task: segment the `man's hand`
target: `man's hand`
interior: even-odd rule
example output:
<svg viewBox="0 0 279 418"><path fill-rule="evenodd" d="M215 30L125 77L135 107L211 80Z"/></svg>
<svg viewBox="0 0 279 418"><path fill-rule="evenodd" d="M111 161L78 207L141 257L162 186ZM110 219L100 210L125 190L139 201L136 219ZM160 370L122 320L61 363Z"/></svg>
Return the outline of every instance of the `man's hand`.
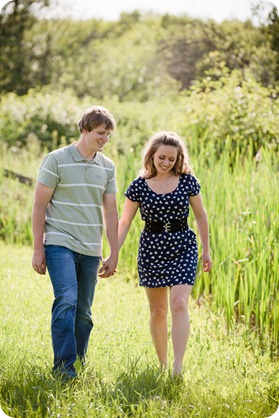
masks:
<svg viewBox="0 0 279 418"><path fill-rule="evenodd" d="M107 259L103 260L102 265L102 266L99 270L99 274L98 272L99 277L104 278L105 278L113 276L116 271L117 261L118 261L116 257L109 256Z"/></svg>
<svg viewBox="0 0 279 418"><path fill-rule="evenodd" d="M44 275L46 274L46 260L44 251L43 249L41 250L34 250L33 255L32 262L32 266L35 271L39 274Z"/></svg>

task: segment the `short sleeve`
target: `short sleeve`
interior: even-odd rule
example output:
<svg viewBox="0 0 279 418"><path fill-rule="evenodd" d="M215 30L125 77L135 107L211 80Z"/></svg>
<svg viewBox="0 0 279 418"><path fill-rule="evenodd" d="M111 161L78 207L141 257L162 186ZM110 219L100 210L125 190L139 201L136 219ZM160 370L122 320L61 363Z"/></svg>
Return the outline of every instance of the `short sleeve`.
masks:
<svg viewBox="0 0 279 418"><path fill-rule="evenodd" d="M56 188L60 180L59 178L58 171L58 164L56 158L55 158L53 153L49 153L43 160L37 177L37 182L41 183L47 186L52 188Z"/></svg>
<svg viewBox="0 0 279 418"><path fill-rule="evenodd" d="M116 172L115 167L113 164L111 169L109 177L107 186L105 192L107 194L114 194L117 192L116 177Z"/></svg>
<svg viewBox="0 0 279 418"><path fill-rule="evenodd" d="M199 182L198 181L194 176L190 175L189 188L189 195L192 196L198 195L200 192L201 187Z"/></svg>
<svg viewBox="0 0 279 418"><path fill-rule="evenodd" d="M126 197L130 200L134 202L140 202L141 200L141 190L140 179L138 178L139 179L135 179L129 186L125 193L124 193Z"/></svg>

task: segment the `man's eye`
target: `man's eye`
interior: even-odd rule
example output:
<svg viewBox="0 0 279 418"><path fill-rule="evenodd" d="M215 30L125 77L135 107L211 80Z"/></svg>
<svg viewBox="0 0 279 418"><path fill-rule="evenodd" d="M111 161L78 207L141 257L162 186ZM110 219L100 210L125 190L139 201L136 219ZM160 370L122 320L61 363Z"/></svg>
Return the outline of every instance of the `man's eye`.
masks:
<svg viewBox="0 0 279 418"><path fill-rule="evenodd" d="M107 132L104 131L102 132L96 132L100 135L103 135ZM109 138L111 134L110 133L106 135L108 136Z"/></svg>

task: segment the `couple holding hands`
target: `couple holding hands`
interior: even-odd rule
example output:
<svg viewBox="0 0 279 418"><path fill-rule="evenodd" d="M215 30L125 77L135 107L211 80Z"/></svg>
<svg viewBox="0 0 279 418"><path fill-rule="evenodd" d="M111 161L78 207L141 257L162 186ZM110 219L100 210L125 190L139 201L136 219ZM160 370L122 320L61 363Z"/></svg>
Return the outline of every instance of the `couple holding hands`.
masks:
<svg viewBox="0 0 279 418"><path fill-rule="evenodd" d="M53 371L56 376L67 380L77 377L74 363L78 359L84 364L90 335L93 325L91 309L98 277L107 278L115 273L119 252L138 209L145 224L139 238L138 263L139 284L144 287L150 307L150 331L161 368L168 368L168 306L170 306L172 322L171 332L174 357L172 372L173 376L181 375L190 328L188 301L196 276L198 257L196 235L188 225L189 207L193 210L202 246L202 264L205 272L210 271L212 266L209 250L209 231L207 217L200 193L200 186L191 169L188 154L181 138L173 132L161 131L150 137L143 151L143 167L137 178L132 181L125 193L126 197L122 215L119 221L116 202L116 184L115 167L112 161L101 153L116 125L113 115L104 107L94 106L85 110L79 123L80 137L78 141L49 153L43 160L37 177L32 215L34 246L32 265L37 274L45 274L47 269L52 283L54 294L51 328L54 362ZM102 261L102 232L104 227L110 249L110 255Z"/></svg>

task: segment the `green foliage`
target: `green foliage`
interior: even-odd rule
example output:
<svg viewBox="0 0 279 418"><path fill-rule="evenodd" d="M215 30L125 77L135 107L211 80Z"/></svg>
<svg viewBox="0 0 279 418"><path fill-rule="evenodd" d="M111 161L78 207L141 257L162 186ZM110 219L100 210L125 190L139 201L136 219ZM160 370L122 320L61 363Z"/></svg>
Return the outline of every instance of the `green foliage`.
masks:
<svg viewBox="0 0 279 418"><path fill-rule="evenodd" d="M270 43L271 49L275 52L274 56L275 56L276 63L275 72L274 70L275 78L278 82L279 78L279 15L278 10L275 6L271 12L270 12L268 20L268 24L266 28L266 31L270 37Z"/></svg>
<svg viewBox="0 0 279 418"><path fill-rule="evenodd" d="M0 16L0 70L1 76L0 87L6 91L13 91L19 94L24 94L34 85L32 80L37 70L33 71L33 66L42 65L42 72L44 72L45 63L45 57L37 54L35 50L26 39L28 33L34 24L35 19L32 13L32 6L36 3L37 7L41 5L48 5L49 0L14 0L6 4L1 11ZM40 82L44 83L49 82L49 78L45 77L41 77ZM36 47L40 48L38 42ZM34 41L39 41L39 38Z"/></svg>
<svg viewBox="0 0 279 418"><path fill-rule="evenodd" d="M19 174L22 174L34 180L39 167L39 158L41 158L41 150L38 142L30 140L25 148L19 149L15 147L11 150L7 148L6 144L1 143L1 154L5 163L1 160L0 179L0 190L1 194L0 209L0 240L7 243L28 244L32 243L31 220L31 215L33 196L33 188L27 185L19 183L18 181L8 177L5 177L2 168L7 168Z"/></svg>
<svg viewBox="0 0 279 418"><path fill-rule="evenodd" d="M92 94L98 99L105 99L116 96L120 101L129 100L145 101L153 95L158 96L157 90L162 94L172 91L176 86L176 82L170 78L165 70L165 66L157 66L156 45L154 38L157 30L142 30L142 23L135 24L128 30L128 34L118 33L117 28L105 36L91 37L86 44L80 42L73 36L74 41L71 52L65 56L62 48L54 55L59 54L60 71L57 75L57 84L63 88L72 88L79 97ZM96 23L91 21L91 30L95 29ZM64 34L58 31L62 37L58 43L64 40ZM83 47L83 54L79 53ZM55 75L56 70L52 73Z"/></svg>
<svg viewBox="0 0 279 418"><path fill-rule="evenodd" d="M220 78L218 67L223 63L230 72L234 70L240 70L240 81L244 78L247 70L249 70L253 78L257 81L267 86L274 83L276 78L275 71L275 57L271 50L271 46L264 35L259 28L253 26L250 21L242 22L236 20L230 21L225 21L219 24L212 20L207 21L203 21L196 19L176 18L178 19L163 19L162 24L167 29L158 41L160 48L159 56L162 56L167 63L168 73L181 84L182 89L189 89L195 81L203 79L209 70L216 81Z"/></svg>
<svg viewBox="0 0 279 418"><path fill-rule="evenodd" d="M276 13L265 24L264 28L253 26L251 22L228 21L218 24L213 21L205 21L188 17L158 16L141 15L137 12L122 15L118 22L107 22L93 19L79 22L71 20L51 20L37 19L29 13L32 2L22 1L15 2L22 4L28 3L27 7L6 9L1 16L1 72L2 76L1 87L6 92L14 91L18 94L26 94L30 88L41 88L48 85L53 89L63 91L70 88L80 98L90 94L101 101L115 96L121 101L147 101L155 97L172 96L182 90L189 89L195 81L203 79L207 70L211 70L213 74L220 64L224 62L229 71L240 70L243 78L248 70L256 81L266 86L274 85L277 79L277 68L278 52L276 48Z"/></svg>
<svg viewBox="0 0 279 418"><path fill-rule="evenodd" d="M241 82L239 76L239 72L235 70L229 77L227 73L227 67L222 64L219 68L219 79L215 81L212 72L208 71L207 77L194 85L192 89L180 98L180 111L176 117L176 129L183 134L189 144L198 140L202 148L206 143L208 147L208 160L214 156L218 158L228 151L230 155L230 164L234 163L238 151L244 156L252 143L252 151L254 156L263 145L278 152L279 110L278 89L266 88L255 82L249 73Z"/></svg>
<svg viewBox="0 0 279 418"><path fill-rule="evenodd" d="M244 322L258 331L263 340L268 337L277 344L279 343L279 306L278 302L279 276L278 262L279 256L279 205L276 196L279 185L278 166L278 156L272 151L262 149L258 161L247 158L239 157L234 170L230 170L228 153L217 165L213 163L206 168L198 162L202 160L202 155L197 156L198 173L202 183L202 193L209 218L211 247L214 263L213 273L209 275L200 273L194 291L196 297L212 295L212 303L219 309L223 309L226 314L229 327L234 319Z"/></svg>
<svg viewBox="0 0 279 418"><path fill-rule="evenodd" d="M127 15L117 23L112 24L104 31L102 22L92 20L84 23L84 27L78 22L58 22L48 23L50 32L51 25L55 25L55 35L50 35L53 39L49 53L56 67L52 66L52 79L51 84L63 88L72 88L79 97L86 95L91 91L96 98L103 99L116 95L120 101L129 101L133 100L146 101L154 97L170 94L190 87L196 79L201 79L207 70L215 70L215 62L208 62L207 57L212 52L218 55L230 70L237 69L244 71L250 68L254 78L266 85L274 83L275 58L265 37L259 29L247 23L235 22L227 22L218 25L214 22L205 22L197 19L181 18L169 19L167 24L165 17L147 17L139 19L138 15L129 20ZM36 30L40 30L40 22ZM69 47L68 39L72 40Z"/></svg>
<svg viewBox="0 0 279 418"><path fill-rule="evenodd" d="M80 117L80 110L78 101L70 92L66 92L58 94L49 94L49 92L43 90L37 93L31 90L28 95L18 97L13 93L7 94L1 101L2 118L0 124L0 128L1 136L10 147L15 145L21 147L25 146L28 142L34 138L40 141L42 147L46 147L50 149L53 147L59 146L72 138L76 136L78 118Z"/></svg>
<svg viewBox="0 0 279 418"><path fill-rule="evenodd" d="M116 118L118 128L113 134L113 144L109 147L113 150L113 155L122 154L132 151L137 155L148 138L153 132L163 129L177 131L190 143L198 141L201 147L210 140L210 153L207 158L220 158L229 143L232 165L237 152L245 153L249 143L253 143L253 152L254 156L263 145L278 151L279 111L278 89L262 87L248 73L244 80L237 69L229 75L227 66L222 62L214 73L209 70L203 80L196 82L190 90L175 95L175 99L167 95L162 98L154 98L147 102L120 102L116 97L101 101L102 105L109 108ZM32 90L26 95L19 97L12 93L3 96L1 103L2 118L0 122L0 135L9 146L24 146L32 138L37 138L43 148L52 149L76 139L79 134L77 126L82 110L100 101L88 95L81 100L74 96L72 90L54 93L48 87L39 92Z"/></svg>

